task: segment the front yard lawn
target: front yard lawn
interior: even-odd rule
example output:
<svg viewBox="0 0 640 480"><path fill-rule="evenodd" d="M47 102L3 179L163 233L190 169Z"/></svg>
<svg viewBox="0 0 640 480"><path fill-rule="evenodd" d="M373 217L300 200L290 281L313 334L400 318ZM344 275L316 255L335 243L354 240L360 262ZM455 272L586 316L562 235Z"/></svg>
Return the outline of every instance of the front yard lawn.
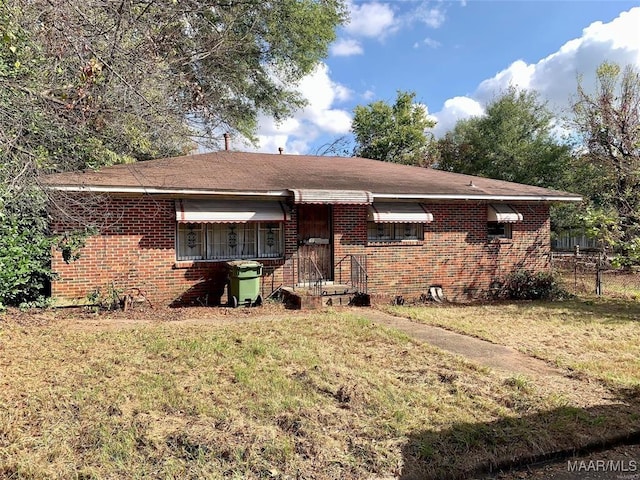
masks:
<svg viewBox="0 0 640 480"><path fill-rule="evenodd" d="M499 344L509 346L577 373L606 382L609 386L636 389L640 394L640 302L629 300L572 300L563 302L530 302L457 307L452 306L436 307L389 306L384 308L388 312L432 325L440 326L461 333L467 334Z"/></svg>
<svg viewBox="0 0 640 480"><path fill-rule="evenodd" d="M62 318L53 313L28 316L9 313L0 316L0 478L283 478L371 478L395 476L406 478L456 478L482 466L574 447L640 429L639 407L628 399L600 394L603 386L572 378L571 388L543 389L536 379L505 377L368 321L365 309L295 315L282 311L280 320L251 319L237 324L222 324L218 321L154 321L154 311L140 321L124 317ZM484 310L478 307L402 310L403 314L474 317L480 325L509 320L515 325L546 315L573 315L568 307L503 305ZM604 326L619 326L630 336L629 321L595 322L590 335L618 335ZM630 370L624 378L616 369L624 384L632 384Z"/></svg>

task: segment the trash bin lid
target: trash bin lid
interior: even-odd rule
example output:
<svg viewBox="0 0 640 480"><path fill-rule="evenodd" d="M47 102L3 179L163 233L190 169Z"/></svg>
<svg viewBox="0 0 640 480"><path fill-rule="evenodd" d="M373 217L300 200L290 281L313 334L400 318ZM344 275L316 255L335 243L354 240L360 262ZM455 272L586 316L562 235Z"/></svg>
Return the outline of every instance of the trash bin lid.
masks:
<svg viewBox="0 0 640 480"><path fill-rule="evenodd" d="M233 261L228 261L227 264L229 267L238 268L259 268L263 266L260 262L244 260L235 260Z"/></svg>

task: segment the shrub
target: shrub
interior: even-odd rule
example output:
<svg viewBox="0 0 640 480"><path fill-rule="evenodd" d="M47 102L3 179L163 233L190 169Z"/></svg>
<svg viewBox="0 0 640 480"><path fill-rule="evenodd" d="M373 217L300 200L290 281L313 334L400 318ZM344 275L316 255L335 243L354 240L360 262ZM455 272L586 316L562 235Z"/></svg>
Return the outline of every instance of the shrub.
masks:
<svg viewBox="0 0 640 480"><path fill-rule="evenodd" d="M11 305L18 306L24 303L39 303L44 297L45 289L52 275L50 269L50 241L37 226L28 224L15 216L0 212L0 306L6 306Z"/></svg>
<svg viewBox="0 0 640 480"><path fill-rule="evenodd" d="M552 273L548 272L533 272L529 270L520 269L511 273L505 278L500 291L501 296L507 298L517 300L526 300L549 299L557 298L563 296L563 293Z"/></svg>
<svg viewBox="0 0 640 480"><path fill-rule="evenodd" d="M36 192L24 191L22 195L9 195L5 192L0 192L0 307L28 305L35 306L45 303L46 288L52 277L50 264L51 241L47 235L46 216L43 198Z"/></svg>

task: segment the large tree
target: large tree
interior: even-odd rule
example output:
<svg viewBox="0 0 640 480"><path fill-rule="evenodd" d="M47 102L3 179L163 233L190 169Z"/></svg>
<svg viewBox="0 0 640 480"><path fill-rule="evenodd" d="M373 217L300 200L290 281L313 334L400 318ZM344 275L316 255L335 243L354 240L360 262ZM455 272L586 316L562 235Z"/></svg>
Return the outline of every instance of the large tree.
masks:
<svg viewBox="0 0 640 480"><path fill-rule="evenodd" d="M573 103L574 125L582 138L584 151L580 158L600 179L598 193L592 196L592 205L585 219L599 237L620 254L623 263L640 263L640 72L632 66L622 68L617 64L605 62L599 66L596 72L595 90L591 92L584 87L583 80L579 78L576 98Z"/></svg>
<svg viewBox="0 0 640 480"><path fill-rule="evenodd" d="M197 141L211 147L225 131L252 138L260 114L281 120L305 103L295 88L299 80L314 69L324 56L345 14L343 0L181 0L165 1L143 0L3 0L0 4L0 217L4 225L0 241L0 266L20 264L24 275L11 279L8 268L0 268L0 302L16 303L32 295L22 284L41 285L49 250L45 241L44 199L36 184L39 173L87 168L183 153L193 149ZM41 254L19 252L25 238L33 238ZM37 264L19 263L26 254ZM27 293L12 296L16 289Z"/></svg>
<svg viewBox="0 0 640 480"><path fill-rule="evenodd" d="M559 142L553 135L554 118L551 112L534 91L520 90L510 87L487 105L485 115L459 121L438 143L440 154L438 167L444 170L476 175L545 187L565 187L565 173L570 157L570 148Z"/></svg>
<svg viewBox="0 0 640 480"><path fill-rule="evenodd" d="M355 108L352 129L356 140L355 155L373 159L398 163L425 166L431 164L433 142L431 136L426 130L435 126L435 122L428 118L426 108L422 105L414 102L415 93L411 92L398 91L395 103L392 105L384 101L377 101L365 106L360 105Z"/></svg>
<svg viewBox="0 0 640 480"><path fill-rule="evenodd" d="M122 161L141 160L191 149L193 139L211 139L228 130L250 137L254 133L258 116L262 113L281 120L305 102L295 90L296 83L317 65L335 36L335 29L344 19L342 0L281 0L266 2L256 0L236 1L186 0L159 2L151 0L64 0L56 3L46 0L9 0L0 6L0 24L4 33L0 40L0 80L1 100L0 135L4 138L2 154L11 158L38 158L42 166L63 169Z"/></svg>

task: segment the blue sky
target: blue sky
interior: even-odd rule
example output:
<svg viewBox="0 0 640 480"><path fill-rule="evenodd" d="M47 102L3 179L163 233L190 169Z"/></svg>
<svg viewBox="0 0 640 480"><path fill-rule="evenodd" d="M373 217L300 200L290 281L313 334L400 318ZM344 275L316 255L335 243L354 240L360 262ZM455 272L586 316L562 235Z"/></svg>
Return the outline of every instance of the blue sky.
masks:
<svg viewBox="0 0 640 480"><path fill-rule="evenodd" d="M575 92L577 74L582 74L588 86L597 65L606 60L634 64L640 68L640 1L562 1L514 1L424 1L353 1L348 4L351 21L338 31L338 39L331 47L330 55L318 69L301 83L300 90L309 102L309 106L278 126L266 117L260 121L258 150L276 153L279 146L289 153L315 153L321 145L341 136L348 135L353 107L377 100L394 101L397 90L415 91L417 99L439 123L433 131L439 137L460 119L482 114L485 103L510 84L536 90L561 114L566 111L570 95Z"/></svg>

